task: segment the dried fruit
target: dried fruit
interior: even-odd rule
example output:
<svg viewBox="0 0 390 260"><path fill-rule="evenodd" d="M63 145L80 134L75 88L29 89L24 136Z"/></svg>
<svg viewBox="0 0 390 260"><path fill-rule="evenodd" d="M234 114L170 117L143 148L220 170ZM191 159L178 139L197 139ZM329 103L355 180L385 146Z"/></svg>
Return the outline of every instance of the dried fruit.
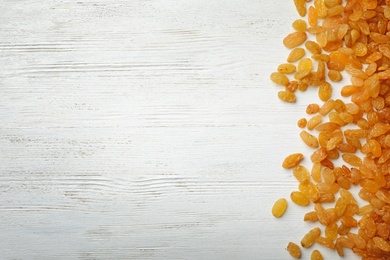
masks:
<svg viewBox="0 0 390 260"><path fill-rule="evenodd" d="M304 118L300 118L302 119L299 119L297 123L298 127L303 128L305 128L307 124L307 120Z"/></svg>
<svg viewBox="0 0 390 260"><path fill-rule="evenodd" d="M306 15L306 1L304 0L294 0L294 3L297 11L300 16L302 16L302 17Z"/></svg>
<svg viewBox="0 0 390 260"><path fill-rule="evenodd" d="M293 174L299 182L308 181L310 180L310 174L308 170L303 166L301 165L299 165L293 168Z"/></svg>
<svg viewBox="0 0 390 260"><path fill-rule="evenodd" d="M318 104L312 103L314 104L309 104L306 109L306 113L309 114L314 114L318 112L320 108Z"/></svg>
<svg viewBox="0 0 390 260"><path fill-rule="evenodd" d="M316 227L311 230L302 238L301 243L302 247L307 248L312 246L315 242L317 238L318 237L319 237L321 233L321 231L320 229Z"/></svg>
<svg viewBox="0 0 390 260"><path fill-rule="evenodd" d="M281 217L285 212L287 208L287 203L286 199L282 198L278 200L274 203L274 204L272 208L272 214L277 218Z"/></svg>
<svg viewBox="0 0 390 260"><path fill-rule="evenodd" d="M305 32L307 27L306 22L304 20L300 19L293 21L292 27L293 27L296 31Z"/></svg>
<svg viewBox="0 0 390 260"><path fill-rule="evenodd" d="M278 85L285 86L287 86L289 82L289 81L288 77L283 74L279 72L276 72L272 73L270 77L271 81Z"/></svg>
<svg viewBox="0 0 390 260"><path fill-rule="evenodd" d="M291 33L284 38L283 43L287 48L293 48L298 46L305 42L307 36L305 32L295 32Z"/></svg>
<svg viewBox="0 0 390 260"><path fill-rule="evenodd" d="M318 200L320 196L319 190L318 189L316 185L309 181L304 181L300 183L298 187L299 191L303 193L309 200L313 201L313 202Z"/></svg>
<svg viewBox="0 0 390 260"><path fill-rule="evenodd" d="M279 99L285 102L292 103L296 102L296 96L293 92L287 91L279 91L278 94Z"/></svg>
<svg viewBox="0 0 390 260"><path fill-rule="evenodd" d="M322 117L321 115L317 115L313 117L308 120L307 124L307 128L310 130L314 129L314 128L322 122Z"/></svg>
<svg viewBox="0 0 390 260"><path fill-rule="evenodd" d="M329 70L328 72L328 76L330 80L334 82L338 82L342 80L342 78L343 78L341 73L339 71L335 70Z"/></svg>
<svg viewBox="0 0 390 260"><path fill-rule="evenodd" d="M284 63L286 64L280 64L277 69L279 73L286 74L292 73L296 71L296 66L292 64L288 63ZM279 78L279 75L278 76Z"/></svg>
<svg viewBox="0 0 390 260"><path fill-rule="evenodd" d="M380 237L374 237L373 239L375 246L376 246L381 250L385 252L390 252L390 246L387 241Z"/></svg>
<svg viewBox="0 0 390 260"><path fill-rule="evenodd" d="M306 234L301 242L303 247L309 247L315 242L336 251L341 257L348 248L363 259L369 260L390 259L390 84L390 0L315 0L306 10L306 3L311 0L294 0L295 7L303 18L307 14L307 20L299 19L292 24L295 31L284 38L283 44L289 48L294 48L287 59L289 63L281 64L276 72L271 75L271 80L276 84L286 88L277 94L283 101L296 102L296 90L303 91L316 86L320 103L309 104L306 108L306 113L313 116L307 119L303 118L298 120L298 127L303 128L299 136L307 146L317 149L310 154L312 165L311 172L299 164L303 158L303 154L294 154L287 157L283 163L284 168L293 168L293 173L299 182L297 191L291 192L291 199L296 205L307 206L314 201L314 210L304 214L304 221L314 222L325 227L325 236L320 236L321 230L317 227ZM360 189L358 196L367 203L358 206L355 193L348 191L352 185ZM340 82L347 76L350 83L339 88L334 82ZM335 90L339 91L344 100L331 98ZM322 259L321 254L314 249L311 259ZM296 47L303 44L312 57L305 57L305 49ZM306 32L313 35L313 40L307 40ZM340 156L343 161L336 161ZM295 65L290 63L300 61Z"/></svg>
<svg viewBox="0 0 390 260"><path fill-rule="evenodd" d="M297 191L295 191L291 193L290 197L292 201L296 204L300 206L306 206L310 204L310 200L301 192Z"/></svg>
<svg viewBox="0 0 390 260"><path fill-rule="evenodd" d="M311 253L311 258L309 259L314 260L323 260L323 257L321 253L317 250L313 250L312 255Z"/></svg>
<svg viewBox="0 0 390 260"><path fill-rule="evenodd" d="M289 242L288 247L287 245L287 250L291 256L298 259L301 258L301 250L299 246L292 242Z"/></svg>
<svg viewBox="0 0 390 260"><path fill-rule="evenodd" d="M305 131L302 131L300 134L301 139L305 142L306 145L312 148L317 148L319 145L317 138L309 133Z"/></svg>
<svg viewBox="0 0 390 260"><path fill-rule="evenodd" d="M285 158L282 164L282 167L285 168L292 168L298 165L303 159L303 154L299 153L294 153L296 154L291 154Z"/></svg>
<svg viewBox="0 0 390 260"><path fill-rule="evenodd" d="M287 59L288 62L294 62L300 60L305 54L305 50L302 48L296 48L292 50L289 55Z"/></svg>

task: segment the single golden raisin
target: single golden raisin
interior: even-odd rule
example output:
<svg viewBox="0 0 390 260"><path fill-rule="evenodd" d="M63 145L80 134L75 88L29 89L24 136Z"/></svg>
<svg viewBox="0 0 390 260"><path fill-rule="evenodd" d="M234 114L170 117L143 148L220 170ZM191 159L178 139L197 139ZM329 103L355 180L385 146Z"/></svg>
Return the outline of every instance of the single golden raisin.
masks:
<svg viewBox="0 0 390 260"><path fill-rule="evenodd" d="M288 168L292 168L298 165L303 159L303 154L299 153L295 153L287 156L284 160L282 164L282 167L287 169Z"/></svg>
<svg viewBox="0 0 390 260"><path fill-rule="evenodd" d="M296 204L300 206L306 206L310 204L310 200L301 192L299 191L295 191L290 194L290 196L291 200Z"/></svg>
<svg viewBox="0 0 390 260"><path fill-rule="evenodd" d="M296 48L292 50L289 55L287 59L288 62L294 62L300 60L305 54L305 50L302 48Z"/></svg>
<svg viewBox="0 0 390 260"><path fill-rule="evenodd" d="M294 3L297 11L299 15L303 17L304 16L305 16L307 11L306 8L306 1L304 0L294 0Z"/></svg>
<svg viewBox="0 0 390 260"><path fill-rule="evenodd" d="M315 211L313 211L306 213L304 216L304 220L305 222L309 221L310 222L314 222L318 221L318 217Z"/></svg>
<svg viewBox="0 0 390 260"><path fill-rule="evenodd" d="M321 54L322 50L322 49L316 42L312 41L306 41L305 44L306 49L311 53L314 54Z"/></svg>
<svg viewBox="0 0 390 260"><path fill-rule="evenodd" d="M342 14L344 11L344 7L342 5L338 5L336 6L335 6L331 8L328 9L327 15L330 16L334 16Z"/></svg>
<svg viewBox="0 0 390 260"><path fill-rule="evenodd" d="M305 32L307 27L307 26L305 21L301 19L298 19L293 22L292 27L297 31L301 32Z"/></svg>
<svg viewBox="0 0 390 260"><path fill-rule="evenodd" d="M312 182L306 180L301 182L300 183L298 187L299 191L303 193L309 200L313 201L313 202L318 200L320 196L319 190L318 190L317 186L312 183Z"/></svg>
<svg viewBox="0 0 390 260"><path fill-rule="evenodd" d="M309 104L306 109L306 113L309 114L314 114L318 112L320 108L318 104L312 103L313 104Z"/></svg>
<svg viewBox="0 0 390 260"><path fill-rule="evenodd" d="M305 59L301 59L298 63L298 70L302 71L307 70L311 71L313 67L313 64L311 59L309 58L303 58Z"/></svg>
<svg viewBox="0 0 390 260"><path fill-rule="evenodd" d="M357 203L354 197L349 191L345 189L341 189L340 192L341 197L345 200L348 205L348 203L351 204L357 204Z"/></svg>
<svg viewBox="0 0 390 260"><path fill-rule="evenodd" d="M293 48L298 46L305 42L307 36L305 32L295 32L291 33L284 38L283 43L287 48Z"/></svg>
<svg viewBox="0 0 390 260"><path fill-rule="evenodd" d="M296 66L294 64L286 63L284 64L280 64L277 69L279 73L286 74L292 73L296 71Z"/></svg>
<svg viewBox="0 0 390 260"><path fill-rule="evenodd" d="M345 215L341 217L340 220L342 224L343 225L347 227L356 227L357 225L357 220L350 216L345 216Z"/></svg>
<svg viewBox="0 0 390 260"><path fill-rule="evenodd" d="M322 122L322 117L321 115L318 115L314 116L308 120L307 127L310 130L314 129L314 128Z"/></svg>
<svg viewBox="0 0 390 260"><path fill-rule="evenodd" d="M345 211L343 216L349 216L351 217L355 215L359 209L358 205L356 204L347 204L346 207Z"/></svg>
<svg viewBox="0 0 390 260"><path fill-rule="evenodd" d="M308 23L311 27L315 27L317 25L318 17L317 10L312 6L310 6L307 11L308 15Z"/></svg>
<svg viewBox="0 0 390 260"><path fill-rule="evenodd" d="M341 4L341 0L324 0L324 3L327 8L331 8L337 6L337 5Z"/></svg>
<svg viewBox="0 0 390 260"><path fill-rule="evenodd" d="M307 120L304 118L300 118L302 119L299 119L297 123L298 127L302 128L306 127L307 123Z"/></svg>
<svg viewBox="0 0 390 260"><path fill-rule="evenodd" d="M328 215L326 210L323 207L321 203L316 203L314 208L319 220L319 222L325 226L329 225L330 224L330 220L329 215Z"/></svg>
<svg viewBox="0 0 390 260"><path fill-rule="evenodd" d="M312 162L317 163L315 162L320 162L326 158L327 156L327 150L325 148L321 148L317 150L311 155L310 160L311 158Z"/></svg>
<svg viewBox="0 0 390 260"><path fill-rule="evenodd" d="M328 72L328 76L330 80L334 82L338 82L342 80L342 78L343 78L341 73L339 71L335 70L329 70Z"/></svg>
<svg viewBox="0 0 390 260"><path fill-rule="evenodd" d="M305 131L302 131L300 134L301 139L303 140L306 145L312 148L318 148L319 144L317 138L309 133Z"/></svg>
<svg viewBox="0 0 390 260"><path fill-rule="evenodd" d="M338 225L336 223L332 223L328 225L325 228L325 237L331 240L335 240L337 238L338 234Z"/></svg>
<svg viewBox="0 0 390 260"><path fill-rule="evenodd" d="M313 250L312 255L311 253L311 258L309 259L314 260L323 260L323 257L321 253L317 250Z"/></svg>
<svg viewBox="0 0 390 260"><path fill-rule="evenodd" d="M311 230L302 238L301 243L302 247L307 248L311 247L315 242L316 238L320 236L321 232L321 230L317 227Z"/></svg>
<svg viewBox="0 0 390 260"><path fill-rule="evenodd" d="M359 209L357 213L357 215L361 216L369 214L372 212L373 212L374 209L372 205L368 204L368 205L363 206L360 208Z"/></svg>
<svg viewBox="0 0 390 260"><path fill-rule="evenodd" d="M373 237L373 239L375 246L376 246L381 250L385 252L390 252L390 246L388 242L382 238L377 236L375 237Z"/></svg>
<svg viewBox="0 0 390 260"><path fill-rule="evenodd" d="M294 74L294 78L297 80L301 80L310 75L311 71L312 70L300 70L298 71Z"/></svg>
<svg viewBox="0 0 390 260"><path fill-rule="evenodd" d="M336 102L332 99L330 99L326 101L321 107L319 111L319 114L323 116L327 115L331 110L335 108L336 104Z"/></svg>
<svg viewBox="0 0 390 260"><path fill-rule="evenodd" d="M286 199L282 198L278 200L274 203L274 204L272 208L272 214L277 218L281 217L285 212L287 208L287 203Z"/></svg>
<svg viewBox="0 0 390 260"><path fill-rule="evenodd" d="M301 251L300 247L296 244L292 242L289 242L288 247L287 245L287 250L291 256L297 259L301 258Z"/></svg>
<svg viewBox="0 0 390 260"><path fill-rule="evenodd" d="M319 98L323 101L328 101L326 100L330 99L332 92L332 86L327 82L322 82L324 83L320 84L318 92Z"/></svg>
<svg viewBox="0 0 390 260"><path fill-rule="evenodd" d="M310 174L308 170L303 166L301 165L297 165L297 166L293 168L293 174L299 182L308 181L310 180Z"/></svg>
<svg viewBox="0 0 390 260"><path fill-rule="evenodd" d="M319 162L315 163L314 163L311 170L311 176L313 180L320 183L321 181L321 176L322 164ZM317 187L319 187L319 184L317 184Z"/></svg>
<svg viewBox="0 0 390 260"><path fill-rule="evenodd" d="M292 103L296 102L296 96L293 92L287 91L279 91L278 94L279 99L285 102Z"/></svg>
<svg viewBox="0 0 390 260"><path fill-rule="evenodd" d="M334 249L335 247L335 245L333 241L325 237L320 236L316 238L316 243L317 243L323 246L327 247L331 249Z"/></svg>
<svg viewBox="0 0 390 260"><path fill-rule="evenodd" d="M360 249L364 249L366 247L366 243L365 239L358 235L359 234L350 233L350 231L347 235L347 236L350 240L351 241L353 242L354 246L355 247Z"/></svg>
<svg viewBox="0 0 390 260"><path fill-rule="evenodd" d="M275 72L270 75L270 77L271 81L278 85L287 86L287 85L289 82L289 81L288 77L283 74L279 72Z"/></svg>
<svg viewBox="0 0 390 260"><path fill-rule="evenodd" d="M378 123L373 126L373 127L370 134L371 134L372 137L377 137L382 135L390 131L390 124L382 123Z"/></svg>
<svg viewBox="0 0 390 260"><path fill-rule="evenodd" d="M348 153L342 155L343 160L353 166L359 167L362 163L362 161L359 157L354 154Z"/></svg>
<svg viewBox="0 0 390 260"><path fill-rule="evenodd" d="M388 35L379 34L381 33L371 32L369 35L369 36L374 42L379 43L386 43L390 41L390 37L386 36Z"/></svg>

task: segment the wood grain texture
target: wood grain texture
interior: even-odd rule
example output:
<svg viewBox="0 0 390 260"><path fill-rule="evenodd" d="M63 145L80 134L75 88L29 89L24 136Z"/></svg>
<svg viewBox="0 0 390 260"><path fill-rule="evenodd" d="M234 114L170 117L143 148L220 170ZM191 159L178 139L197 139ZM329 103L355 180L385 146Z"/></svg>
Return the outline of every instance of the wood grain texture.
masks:
<svg viewBox="0 0 390 260"><path fill-rule="evenodd" d="M2 259L288 259L285 249L288 241L297 241L309 228L301 219L303 210L294 208L288 211L285 218L276 221L269 212L274 200L280 196L288 196L296 184L290 173L279 168L284 156L293 150L303 149L295 122L302 115L303 101L294 106L282 104L276 98L277 89L268 81L268 75L288 54L280 43L296 16L292 1L240 0L205 1L143 0L114 1L94 0L67 1L53 0L3 0L0 4L2 12L0 16L0 166L0 250ZM310 259L307 251L303 259Z"/></svg>

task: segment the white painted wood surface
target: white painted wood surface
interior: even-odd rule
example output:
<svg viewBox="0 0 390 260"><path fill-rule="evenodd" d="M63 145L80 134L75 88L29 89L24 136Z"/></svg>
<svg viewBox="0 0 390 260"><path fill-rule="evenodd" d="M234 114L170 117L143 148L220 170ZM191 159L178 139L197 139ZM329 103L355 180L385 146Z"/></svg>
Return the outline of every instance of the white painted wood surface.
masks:
<svg viewBox="0 0 390 260"><path fill-rule="evenodd" d="M302 221L303 210L291 205L284 218L275 221L270 212L273 202L281 196L287 197L297 185L290 172L281 169L280 164L286 154L305 149L298 137L299 129L294 124L303 114L305 101L292 106L277 101L277 88L269 82L268 75L288 55L281 43L283 36L291 30L290 23L297 18L292 1L242 0L207 1L203 0L135 0L119 1L89 0L71 1L49 0L1 0L0 23L0 249L1 259L290 259L285 249L288 241L297 241L311 227ZM329 259L338 259L334 253L328 253ZM309 259L310 250L304 252L304 259Z"/></svg>

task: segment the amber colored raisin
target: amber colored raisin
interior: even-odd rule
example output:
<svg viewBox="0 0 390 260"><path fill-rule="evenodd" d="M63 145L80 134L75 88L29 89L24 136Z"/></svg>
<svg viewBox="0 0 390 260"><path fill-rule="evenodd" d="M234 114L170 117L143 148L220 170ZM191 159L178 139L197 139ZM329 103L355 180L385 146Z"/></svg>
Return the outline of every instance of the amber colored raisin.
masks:
<svg viewBox="0 0 390 260"><path fill-rule="evenodd" d="M296 204L300 206L306 206L310 204L310 200L301 192L297 191L295 191L290 194L290 196L291 200Z"/></svg>
<svg viewBox="0 0 390 260"><path fill-rule="evenodd" d="M287 85L289 82L289 81L288 77L283 74L279 72L275 72L270 75L270 77L271 81L278 85L287 86Z"/></svg>
<svg viewBox="0 0 390 260"><path fill-rule="evenodd" d="M305 21L301 19L298 19L293 22L292 27L297 31L303 32L306 31L307 26Z"/></svg>
<svg viewBox="0 0 390 260"><path fill-rule="evenodd" d="M302 247L307 248L312 246L315 242L316 238L320 236L321 232L321 230L317 227L311 230L302 238L301 243Z"/></svg>
<svg viewBox="0 0 390 260"><path fill-rule="evenodd" d="M297 259L301 258L301 251L300 247L296 244L292 242L289 242L288 247L287 245L287 250L291 256Z"/></svg>
<svg viewBox="0 0 390 260"><path fill-rule="evenodd" d="M307 11L306 8L306 1L304 0L294 0L294 3L297 11L299 15L303 17L304 16L305 16Z"/></svg>
<svg viewBox="0 0 390 260"><path fill-rule="evenodd" d="M312 255L311 253L311 258L309 259L314 260L323 260L323 257L321 253L317 250L313 250Z"/></svg>
<svg viewBox="0 0 390 260"><path fill-rule="evenodd" d="M307 120L304 118L302 118L298 120L297 123L298 127L302 128L306 127L307 124Z"/></svg>
<svg viewBox="0 0 390 260"><path fill-rule="evenodd" d="M305 50L302 48L296 48L292 50L289 55L287 59L288 62L294 62L300 60L305 54Z"/></svg>
<svg viewBox="0 0 390 260"><path fill-rule="evenodd" d="M291 33L284 38L283 43L287 48L293 48L298 46L302 44L306 40L307 36L305 32L294 32L292 33Z"/></svg>
<svg viewBox="0 0 390 260"><path fill-rule="evenodd" d="M287 91L279 91L278 94L279 99L285 102L292 103L296 102L296 96L293 92Z"/></svg>
<svg viewBox="0 0 390 260"><path fill-rule="evenodd" d="M286 74L292 73L296 71L296 66L294 64L288 63L283 63L285 64L280 64L277 69L279 73Z"/></svg>
<svg viewBox="0 0 390 260"><path fill-rule="evenodd" d="M283 168L292 168L298 165L303 159L303 154L299 153L293 153L295 154L291 154L285 158L282 164Z"/></svg>
<svg viewBox="0 0 390 260"><path fill-rule="evenodd" d="M278 200L274 203L274 204L272 208L272 214L277 218L281 217L285 212L287 208L287 203L286 199L282 198Z"/></svg>

